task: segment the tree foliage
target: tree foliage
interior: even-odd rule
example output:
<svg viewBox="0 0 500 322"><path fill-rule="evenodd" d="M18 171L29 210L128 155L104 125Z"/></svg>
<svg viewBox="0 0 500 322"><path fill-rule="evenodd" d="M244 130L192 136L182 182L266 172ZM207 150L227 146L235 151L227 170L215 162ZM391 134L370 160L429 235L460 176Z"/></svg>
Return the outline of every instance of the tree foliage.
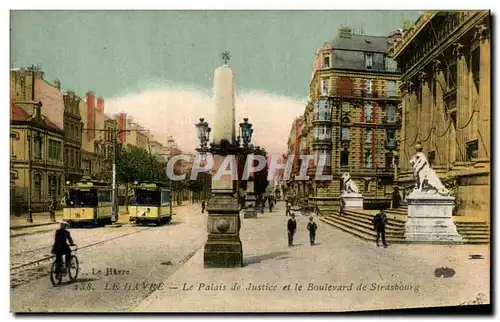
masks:
<svg viewBox="0 0 500 322"><path fill-rule="evenodd" d="M132 183L136 181L141 182L151 181L166 182L168 181L166 174L166 163L151 155L146 150L135 147L133 147L126 149L119 145L116 152L116 177L118 183Z"/></svg>

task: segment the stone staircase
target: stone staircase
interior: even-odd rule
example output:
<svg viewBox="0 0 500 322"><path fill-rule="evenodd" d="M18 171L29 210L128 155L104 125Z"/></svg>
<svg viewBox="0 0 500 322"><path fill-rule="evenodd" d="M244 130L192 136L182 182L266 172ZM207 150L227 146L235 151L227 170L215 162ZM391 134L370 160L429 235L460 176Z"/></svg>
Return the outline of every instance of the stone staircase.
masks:
<svg viewBox="0 0 500 322"><path fill-rule="evenodd" d="M313 200L311 200L313 204L316 204L319 209L319 211L322 215L326 216L331 214L338 213L340 209L340 197L331 197L334 196L340 196L340 188L336 185L332 185L322 188L318 188L317 195Z"/></svg>
<svg viewBox="0 0 500 322"><path fill-rule="evenodd" d="M345 215L341 216L337 213L320 217L320 220L341 230L367 241L376 241L376 232L373 228L372 220L374 216L365 211L352 209L345 211ZM489 224L485 221L475 221L477 222L468 221L454 220L458 231L464 240L464 244L486 244L490 243L489 230ZM405 230L405 220L393 218L393 215L407 215L407 206L403 206L395 209L387 209L388 223L386 227L386 242L394 244L403 243L407 243L404 236Z"/></svg>
<svg viewBox="0 0 500 322"><path fill-rule="evenodd" d="M486 244L490 243L490 239L489 226L486 221L478 222L473 222L455 221L458 233L463 237L467 244Z"/></svg>
<svg viewBox="0 0 500 322"><path fill-rule="evenodd" d="M335 214L329 215L325 217L321 217L320 220L341 230L367 241L376 241L376 232L373 228L372 220L373 216L364 212L353 210L346 210L344 215ZM386 241L389 243L404 243L405 241L404 235L405 229L405 221L394 219L389 219L386 228Z"/></svg>

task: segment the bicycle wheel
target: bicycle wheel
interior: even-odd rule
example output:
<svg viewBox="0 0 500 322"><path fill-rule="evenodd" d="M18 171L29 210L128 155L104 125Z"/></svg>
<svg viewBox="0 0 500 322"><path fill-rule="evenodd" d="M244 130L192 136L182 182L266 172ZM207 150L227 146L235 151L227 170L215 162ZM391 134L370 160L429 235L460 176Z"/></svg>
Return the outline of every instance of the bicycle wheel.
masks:
<svg viewBox="0 0 500 322"><path fill-rule="evenodd" d="M74 280L78 277L79 269L79 262L77 257L73 255L72 255L70 259L69 274L70 280Z"/></svg>
<svg viewBox="0 0 500 322"><path fill-rule="evenodd" d="M50 272L50 279L53 286L55 286L59 284L61 282L62 278L62 272L56 268L58 268L57 262L55 260L52 264Z"/></svg>

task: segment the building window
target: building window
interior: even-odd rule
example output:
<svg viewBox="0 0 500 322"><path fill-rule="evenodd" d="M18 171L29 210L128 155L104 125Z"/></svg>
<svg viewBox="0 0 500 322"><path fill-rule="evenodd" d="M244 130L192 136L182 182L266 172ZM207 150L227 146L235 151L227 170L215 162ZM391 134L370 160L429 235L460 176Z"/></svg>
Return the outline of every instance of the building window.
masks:
<svg viewBox="0 0 500 322"><path fill-rule="evenodd" d="M386 57L385 61L385 65L386 71L392 72L396 72L397 70L397 62L393 59L389 57Z"/></svg>
<svg viewBox="0 0 500 322"><path fill-rule="evenodd" d="M41 187L42 181L41 174L38 173L34 175L34 193L36 197L37 197L39 201L42 199L41 196Z"/></svg>
<svg viewBox="0 0 500 322"><path fill-rule="evenodd" d="M61 194L61 177L58 177L57 180L57 189L56 187L57 195L60 196Z"/></svg>
<svg viewBox="0 0 500 322"><path fill-rule="evenodd" d="M390 97L395 97L397 96L396 85L396 81L387 81L387 96Z"/></svg>
<svg viewBox="0 0 500 322"><path fill-rule="evenodd" d="M366 129L365 132L365 139L364 143L367 144L371 144L372 140L372 129Z"/></svg>
<svg viewBox="0 0 500 322"><path fill-rule="evenodd" d="M365 56L365 68L370 70L373 69L373 54L369 53L366 53Z"/></svg>
<svg viewBox="0 0 500 322"><path fill-rule="evenodd" d="M428 154L428 158L429 166L431 167L435 165L435 151L430 151Z"/></svg>
<svg viewBox="0 0 500 322"><path fill-rule="evenodd" d="M48 196L51 196L52 194L52 181L53 177L50 175L48 175L48 179L47 183L48 187L47 186L48 192Z"/></svg>
<svg viewBox="0 0 500 322"><path fill-rule="evenodd" d="M364 150L364 166L367 168L371 168L372 166L372 156L371 147L365 147Z"/></svg>
<svg viewBox="0 0 500 322"><path fill-rule="evenodd" d="M325 96L328 95L328 83L326 78L322 78L321 81L321 95Z"/></svg>
<svg viewBox="0 0 500 322"><path fill-rule="evenodd" d="M395 129L387 129L387 144L388 148L395 148L396 144L395 133Z"/></svg>
<svg viewBox="0 0 500 322"><path fill-rule="evenodd" d="M38 158L42 158L42 140L41 136L37 135L34 137L35 145L35 156Z"/></svg>
<svg viewBox="0 0 500 322"><path fill-rule="evenodd" d="M385 166L386 168L390 168L393 167L394 163L393 161L394 161L393 153L391 152L389 152L385 154Z"/></svg>
<svg viewBox="0 0 500 322"><path fill-rule="evenodd" d="M372 89L373 85L372 80L368 79L366 79L365 82L365 89L364 89L366 94L372 94Z"/></svg>
<svg viewBox="0 0 500 322"><path fill-rule="evenodd" d="M472 161L477 159L478 157L478 140L472 140L474 141L467 142L466 145L467 161Z"/></svg>
<svg viewBox="0 0 500 322"><path fill-rule="evenodd" d="M390 104L388 105L387 106L387 121L388 123L392 123L396 122L396 106L392 105L394 104Z"/></svg>
<svg viewBox="0 0 500 322"><path fill-rule="evenodd" d="M372 115L373 109L371 104L368 104L364 106L364 112L365 122L367 123L371 123L372 121Z"/></svg>
<svg viewBox="0 0 500 322"><path fill-rule="evenodd" d="M350 129L347 127L342 127L341 130L341 140L344 141L349 141L350 139Z"/></svg>
<svg viewBox="0 0 500 322"><path fill-rule="evenodd" d="M58 160L60 159L61 143L61 142L55 140L49 139L49 145L48 158L52 160Z"/></svg>
<svg viewBox="0 0 500 322"><path fill-rule="evenodd" d="M347 151L341 151L341 166L344 167L349 165L349 152Z"/></svg>
<svg viewBox="0 0 500 322"><path fill-rule="evenodd" d="M325 55L323 58L323 67L326 68L330 68L330 57L329 55Z"/></svg>

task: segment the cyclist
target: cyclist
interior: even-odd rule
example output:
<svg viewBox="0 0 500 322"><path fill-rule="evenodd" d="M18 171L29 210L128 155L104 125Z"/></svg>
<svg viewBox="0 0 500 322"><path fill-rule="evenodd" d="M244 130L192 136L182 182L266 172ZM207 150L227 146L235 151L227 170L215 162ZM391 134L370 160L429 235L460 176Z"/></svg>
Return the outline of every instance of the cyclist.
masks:
<svg viewBox="0 0 500 322"><path fill-rule="evenodd" d="M71 237L70 233L67 229L68 223L64 221L60 224L60 229L57 230L55 234L55 240L54 244L52 248L52 254L56 255L56 261L60 266L62 263L62 255L65 255L65 263L64 272L70 265L70 261L71 251L70 246L76 246L73 241ZM67 241L70 241L68 246Z"/></svg>

